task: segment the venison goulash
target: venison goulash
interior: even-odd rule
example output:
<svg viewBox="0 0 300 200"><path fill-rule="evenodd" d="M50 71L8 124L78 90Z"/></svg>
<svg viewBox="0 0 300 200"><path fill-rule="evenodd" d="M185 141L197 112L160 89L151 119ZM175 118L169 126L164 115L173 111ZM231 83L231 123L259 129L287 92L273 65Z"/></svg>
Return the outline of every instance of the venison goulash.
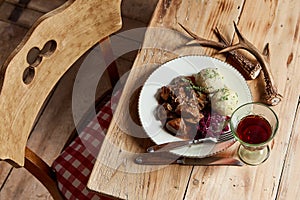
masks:
<svg viewBox="0 0 300 200"><path fill-rule="evenodd" d="M228 123L229 117L236 107L238 103L238 98L237 93L233 91L224 84L223 77L220 73L217 68L205 68L198 73L190 76L179 76L173 79L171 83L160 88L157 93L158 105L156 111L156 118L161 121L163 127L166 131L174 136L186 139L196 139L208 137L217 137L225 131L229 130Z"/></svg>

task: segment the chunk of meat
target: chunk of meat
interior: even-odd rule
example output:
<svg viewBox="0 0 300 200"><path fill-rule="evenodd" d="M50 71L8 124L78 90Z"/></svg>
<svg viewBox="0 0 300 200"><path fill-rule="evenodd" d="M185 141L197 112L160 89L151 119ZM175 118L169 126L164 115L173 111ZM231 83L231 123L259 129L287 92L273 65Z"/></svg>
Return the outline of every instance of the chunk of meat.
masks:
<svg viewBox="0 0 300 200"><path fill-rule="evenodd" d="M170 95L171 91L169 87L163 86L160 91L160 97L165 101L167 101Z"/></svg>
<svg viewBox="0 0 300 200"><path fill-rule="evenodd" d="M164 102L166 103L164 103L157 107L156 111L156 115L157 117L160 121L164 121L170 118L175 118L175 114L174 114L172 106L168 103Z"/></svg>
<svg viewBox="0 0 300 200"><path fill-rule="evenodd" d="M200 111L198 106L190 104L181 104L177 106L175 110L176 114L180 115L183 119L187 120L188 122L196 124L197 123L201 120L200 119L204 117L202 113Z"/></svg>
<svg viewBox="0 0 300 200"><path fill-rule="evenodd" d="M186 125L184 121L180 118L176 118L174 119L173 119L167 122L166 125L167 130L168 130L175 136L181 135L185 135L187 134Z"/></svg>
<svg viewBox="0 0 300 200"><path fill-rule="evenodd" d="M159 100L158 100L160 104L156 110L157 117L165 126L166 130L175 136L182 138L190 138L191 136L189 132L195 132L194 129L198 126L199 122L204 116L202 112L203 108L207 105L208 101L207 94L201 92L201 91L193 89L195 85L186 77L181 76L172 80L172 82L168 85L161 87L158 94Z"/></svg>

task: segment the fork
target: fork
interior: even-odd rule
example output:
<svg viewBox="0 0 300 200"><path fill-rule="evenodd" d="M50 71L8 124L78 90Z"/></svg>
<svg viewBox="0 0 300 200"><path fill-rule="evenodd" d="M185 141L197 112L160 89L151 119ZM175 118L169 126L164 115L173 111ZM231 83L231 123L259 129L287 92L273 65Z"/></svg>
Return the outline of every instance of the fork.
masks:
<svg viewBox="0 0 300 200"><path fill-rule="evenodd" d="M228 131L224 133L220 135L220 136L217 140L217 142L222 142L230 140L234 138L234 136L231 131Z"/></svg>
<svg viewBox="0 0 300 200"><path fill-rule="evenodd" d="M187 146L189 146L204 143L219 143L227 141L233 139L234 137L231 131L227 131L219 136L219 138L211 137L199 139L187 140L181 141L169 142L152 146L148 148L147 147L147 152L151 153L154 152L170 151L171 150Z"/></svg>

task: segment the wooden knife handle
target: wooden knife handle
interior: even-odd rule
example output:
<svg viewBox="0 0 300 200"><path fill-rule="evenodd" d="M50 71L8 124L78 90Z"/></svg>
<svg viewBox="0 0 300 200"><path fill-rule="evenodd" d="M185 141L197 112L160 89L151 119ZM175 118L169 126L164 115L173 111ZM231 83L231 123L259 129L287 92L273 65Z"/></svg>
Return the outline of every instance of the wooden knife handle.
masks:
<svg viewBox="0 0 300 200"><path fill-rule="evenodd" d="M182 164L189 165L193 165L198 166L196 165L205 166L221 166L219 165L226 166L242 166L245 164L239 160L235 158L229 157L221 157L213 156L215 157L200 158L202 159L196 158L184 158L178 161L180 162L177 163Z"/></svg>

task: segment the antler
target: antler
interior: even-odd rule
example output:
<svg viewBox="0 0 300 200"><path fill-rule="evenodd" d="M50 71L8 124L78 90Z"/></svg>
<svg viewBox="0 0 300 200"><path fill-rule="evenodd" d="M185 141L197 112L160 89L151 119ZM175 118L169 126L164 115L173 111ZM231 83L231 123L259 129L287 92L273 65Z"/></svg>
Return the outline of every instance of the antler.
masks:
<svg viewBox="0 0 300 200"><path fill-rule="evenodd" d="M277 87L274 83L274 80L270 71L270 66L268 61L264 55L268 56L269 52L268 43L266 46L263 53L260 53L258 49L246 39L242 35L238 29L236 24L234 21L234 27L238 37L239 41L238 43L231 46L229 43L217 29L214 31L217 36L222 42L216 42L211 40L207 40L198 36L190 30L185 27L181 24L179 24L190 36L195 39L186 44L190 44L197 43L207 47L211 47L220 50L219 53L229 53L235 61L239 63L241 67L245 70L252 79L254 79L259 75L260 71L263 71L265 84L265 103L272 106L276 105L281 101L282 97L277 91ZM254 64L247 58L238 52L237 53L237 49L244 49L251 53L255 57L259 64Z"/></svg>
<svg viewBox="0 0 300 200"><path fill-rule="evenodd" d="M195 39L187 43L187 45L193 44L195 43L200 44L204 46L214 48L220 50L230 46L230 44L225 38L219 31L217 28L214 31L214 32L221 42L217 42L210 40L205 39L198 36L190 30L179 23L179 24L190 36L194 38ZM261 70L261 68L259 64L255 64L252 62L246 57L237 51L233 50L228 52L234 60L246 73L251 79L256 79L259 74Z"/></svg>
<svg viewBox="0 0 300 200"><path fill-rule="evenodd" d="M260 73L261 69L261 67L259 63L254 64L253 62L252 62L242 54L235 50L231 50L233 51L230 51L231 56L235 59L235 61L239 63L242 68L247 72L251 79L256 79ZM226 46L226 47L230 46L230 44L226 39L220 32L217 27L214 31L216 35L222 43L223 42Z"/></svg>
<svg viewBox="0 0 300 200"><path fill-rule="evenodd" d="M262 53L252 44L245 38L242 35L238 29L236 23L234 23L234 27L239 41L238 43L231 46L229 46L221 50L219 53L223 53L232 51L238 49L244 49L251 53L257 60L260 64L264 75L264 80L266 85L265 92L265 99L267 104L272 106L276 105L281 101L282 97L277 91L277 88L275 84L274 85L274 80L271 73L270 69L270 65L268 61Z"/></svg>

